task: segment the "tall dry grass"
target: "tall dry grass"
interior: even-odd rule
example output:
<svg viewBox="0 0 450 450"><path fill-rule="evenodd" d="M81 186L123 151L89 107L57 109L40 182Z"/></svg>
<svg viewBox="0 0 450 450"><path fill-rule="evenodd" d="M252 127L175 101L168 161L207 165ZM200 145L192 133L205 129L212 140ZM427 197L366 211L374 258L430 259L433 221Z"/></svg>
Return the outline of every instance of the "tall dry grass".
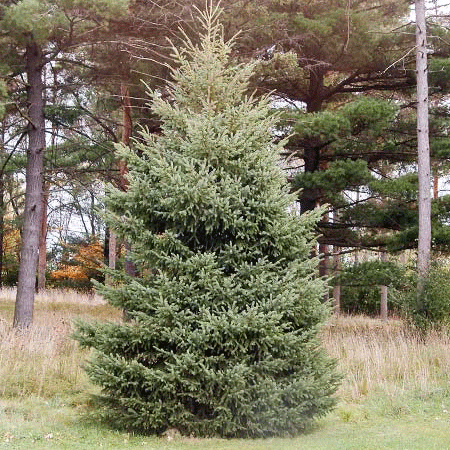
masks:
<svg viewBox="0 0 450 450"><path fill-rule="evenodd" d="M84 293L72 290L64 289L47 289L35 294L35 303L64 303L88 305L99 305L106 304L102 297L93 292L92 293L88 292ZM15 301L16 293L16 288L12 287L4 287L0 289L0 302Z"/></svg>
<svg viewBox="0 0 450 450"><path fill-rule="evenodd" d="M79 294L75 292L50 290L37 294L33 325L27 332L21 333L11 327L14 306L15 292L11 289L1 289L0 294L0 397L16 398L35 396L49 398L58 395L64 395L85 388L88 382L81 366L88 352L80 349L75 341L70 337L73 331L73 318L78 317L106 320L120 320L121 312L107 305L100 297Z"/></svg>
<svg viewBox="0 0 450 450"><path fill-rule="evenodd" d="M448 384L450 380L450 336L448 331L431 332L424 337L413 332L400 320L384 321L362 317L333 317L323 330L322 340L330 355L338 359L338 367L344 378L338 394L340 398L350 403L359 402L362 398L376 394L385 394L392 397L399 396L415 391L430 392Z"/></svg>
<svg viewBox="0 0 450 450"><path fill-rule="evenodd" d="M364 398L382 393L395 397L416 390L426 392L447 385L450 380L450 334L446 332L432 332L423 338L413 333L399 320L384 321L362 317L332 317L322 331L323 344L331 356L337 358L339 369L344 378L338 394L343 401L350 403L359 403ZM99 298L67 291L47 291L37 296L33 328L26 334L17 333L11 326L14 303L14 291L2 290L0 294L0 396L13 398L31 396L48 398L87 389L89 385L81 366L87 355L70 337L73 330L73 318L78 318L121 321L122 312L107 305Z"/></svg>

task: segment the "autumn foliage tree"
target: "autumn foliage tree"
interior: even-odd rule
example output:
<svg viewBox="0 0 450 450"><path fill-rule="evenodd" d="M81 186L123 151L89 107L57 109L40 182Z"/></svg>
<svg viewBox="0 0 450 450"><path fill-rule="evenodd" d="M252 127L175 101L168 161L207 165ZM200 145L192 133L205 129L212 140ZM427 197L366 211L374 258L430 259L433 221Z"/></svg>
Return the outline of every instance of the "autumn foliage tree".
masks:
<svg viewBox="0 0 450 450"><path fill-rule="evenodd" d="M69 242L62 244L62 254L55 270L52 270L49 275L51 284L58 287L70 287L78 289L92 289L91 279L102 280L103 276L101 271L103 266L103 246L99 239L95 237L88 240L82 239L73 239Z"/></svg>

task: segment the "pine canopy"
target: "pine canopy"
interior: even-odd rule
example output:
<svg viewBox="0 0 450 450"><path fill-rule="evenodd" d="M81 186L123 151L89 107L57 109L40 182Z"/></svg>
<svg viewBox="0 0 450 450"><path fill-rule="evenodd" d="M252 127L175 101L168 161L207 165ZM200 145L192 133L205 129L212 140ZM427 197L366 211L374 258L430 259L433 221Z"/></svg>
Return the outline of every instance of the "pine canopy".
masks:
<svg viewBox="0 0 450 450"><path fill-rule="evenodd" d="M133 149L120 148L129 166L127 193L111 188L106 200L108 224L133 245L133 257L142 275L134 279L115 273L116 286L99 286L100 291L111 304L126 309L131 319L128 323L79 323L75 336L82 345L97 350L86 369L92 380L103 388L103 415L114 425L145 433L159 433L174 427L184 434L252 437L295 434L303 430L313 418L325 414L336 403L333 397L338 381L334 362L323 353L317 337L319 327L328 314L328 307L321 302L325 288L323 280L316 276L317 258L310 256L315 242L314 226L321 211L298 216L292 207L296 194L291 194L278 160L282 145L273 143L273 130L278 116L271 114L269 97L258 100L246 94L252 65L231 65L232 42L224 42L222 27L218 21L221 9L210 6L205 13L198 13L204 30L199 47L186 38L184 49L174 51L175 68L169 99L163 98L158 91L151 93L152 110L162 118L162 133L157 136L142 132Z"/></svg>

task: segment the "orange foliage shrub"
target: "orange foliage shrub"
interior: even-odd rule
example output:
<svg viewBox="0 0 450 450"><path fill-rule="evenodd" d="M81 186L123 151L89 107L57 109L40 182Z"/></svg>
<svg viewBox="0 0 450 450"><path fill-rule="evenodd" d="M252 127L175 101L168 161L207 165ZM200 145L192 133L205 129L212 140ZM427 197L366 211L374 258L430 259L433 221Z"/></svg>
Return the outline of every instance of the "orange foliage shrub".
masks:
<svg viewBox="0 0 450 450"><path fill-rule="evenodd" d="M97 278L103 265L103 247L99 240L96 239L88 242L85 241L77 244L64 244L65 249L62 260L58 265L57 269L51 272L50 277L53 281L66 280L88 282L92 278Z"/></svg>

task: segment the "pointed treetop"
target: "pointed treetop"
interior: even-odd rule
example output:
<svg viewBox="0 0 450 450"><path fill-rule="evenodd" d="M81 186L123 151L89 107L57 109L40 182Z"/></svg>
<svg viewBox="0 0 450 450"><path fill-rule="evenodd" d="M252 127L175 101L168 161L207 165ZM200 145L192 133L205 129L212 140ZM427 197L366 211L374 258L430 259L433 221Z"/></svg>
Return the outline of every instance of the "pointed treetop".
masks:
<svg viewBox="0 0 450 450"><path fill-rule="evenodd" d="M172 44L172 55L176 68L171 67L173 82L169 84L170 93L180 107L187 105L195 112L199 112L205 109L212 111L220 111L226 105L236 105L242 101L242 95L246 92L248 85L248 79L253 69L253 65L230 65L230 55L236 35L229 40L225 42L223 26L219 21L223 10L220 6L220 2L214 6L212 0L208 0L204 12L197 8L201 31L199 35L201 41L198 45L193 42L184 31L179 29L183 36L183 45L181 49L177 48ZM157 102L157 96L152 98Z"/></svg>

